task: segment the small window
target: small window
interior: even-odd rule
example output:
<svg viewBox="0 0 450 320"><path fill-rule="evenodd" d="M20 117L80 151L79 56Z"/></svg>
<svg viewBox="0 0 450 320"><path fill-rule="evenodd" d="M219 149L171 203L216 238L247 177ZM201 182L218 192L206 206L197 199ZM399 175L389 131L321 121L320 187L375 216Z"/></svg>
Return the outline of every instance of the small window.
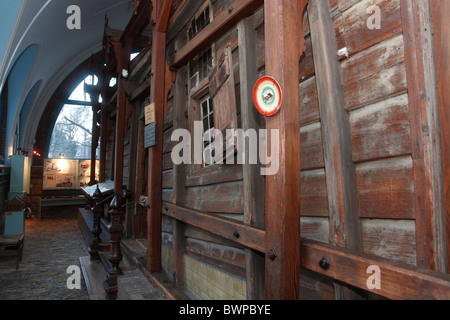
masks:
<svg viewBox="0 0 450 320"><path fill-rule="evenodd" d="M208 98L203 99L201 103L201 112L203 127L204 136L203 147L203 153L204 165L205 167L210 166L215 164L214 161L215 153L213 145L214 139L215 139L214 134L214 121L213 104L212 99Z"/></svg>
<svg viewBox="0 0 450 320"><path fill-rule="evenodd" d="M199 53L196 57L191 60L189 64L190 78L190 89L194 88L200 83L207 78L211 72L213 68L213 60L212 47L210 47L205 50ZM209 1L202 6L194 17L188 25L188 40L192 40L195 36L211 22L213 18L211 14L212 12Z"/></svg>
<svg viewBox="0 0 450 320"><path fill-rule="evenodd" d="M201 82L208 77L211 72L213 68L213 62L212 51L211 47L210 47L195 57L190 63L190 75L191 79L190 88L194 88Z"/></svg>
<svg viewBox="0 0 450 320"><path fill-rule="evenodd" d="M205 9L191 21L190 26L188 30L188 39L190 40L194 38L197 34L209 24L211 20L210 15L210 10L208 4Z"/></svg>

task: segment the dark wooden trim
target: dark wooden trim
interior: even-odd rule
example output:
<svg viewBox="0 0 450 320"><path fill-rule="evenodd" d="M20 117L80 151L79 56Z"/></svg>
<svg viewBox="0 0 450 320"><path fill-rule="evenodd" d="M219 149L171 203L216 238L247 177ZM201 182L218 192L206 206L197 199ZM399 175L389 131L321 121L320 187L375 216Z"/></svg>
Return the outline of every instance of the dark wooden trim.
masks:
<svg viewBox="0 0 450 320"><path fill-rule="evenodd" d="M346 111L341 80L340 64L336 58L336 41L334 29L330 14L330 6L328 1L310 1L308 9L316 78L321 124L329 208L330 230L330 240L332 244L358 251L362 251L362 243L359 218L358 199L356 177L356 171L352 159L351 134L349 119Z"/></svg>
<svg viewBox="0 0 450 320"><path fill-rule="evenodd" d="M264 4L265 20L265 58L266 74L275 78L280 84L283 94L283 101L280 111L272 117L266 119L266 128L269 132L267 142L269 151L274 144L279 153L279 164L278 171L273 175L266 175L265 210L265 295L267 299L297 300L299 296L300 280L300 197L301 184L300 173L301 168L300 155L300 122L299 70L298 66L301 53L299 51L299 36L303 32L292 27L298 25L298 6L306 6L307 0L298 1L266 0ZM278 130L279 134L278 140L271 140L271 130Z"/></svg>
<svg viewBox="0 0 450 320"><path fill-rule="evenodd" d="M162 213L168 216L195 227L235 242L245 247L250 248L259 252L265 252L264 242L265 244L265 231L251 227L239 222L192 209L186 208L165 202L164 202L162 207ZM239 231L240 237L235 236L235 231Z"/></svg>
<svg viewBox="0 0 450 320"><path fill-rule="evenodd" d="M250 15L257 9L263 5L263 0L236 0L226 8L218 16L214 17L214 20L200 32L190 41L183 46L173 57L171 67L175 69L179 68L184 65L199 52L204 49L205 49L234 26L242 19Z"/></svg>
<svg viewBox="0 0 450 320"><path fill-rule="evenodd" d="M439 134L438 109L436 100L434 66L430 66L433 55L431 29L429 18L429 4L427 0L401 0L401 10L405 49L405 61L407 78L410 113L412 156L414 168L415 194L416 248L417 266L439 270L441 264L442 238L443 234L442 229L443 210L441 188L441 180L442 169L440 161Z"/></svg>
<svg viewBox="0 0 450 320"><path fill-rule="evenodd" d="M160 11L159 16L157 23L157 30L160 32L166 33L167 31L168 23L172 7L172 0L163 0L163 2L162 7Z"/></svg>
<svg viewBox="0 0 450 320"><path fill-rule="evenodd" d="M302 239L301 249L302 255L302 267L342 282L362 289L390 299L402 300L427 299L432 300L439 299L446 300L450 299L450 275L435 272L401 264L386 259L371 257L361 254L356 254L346 249L339 249L330 245L321 244L311 241ZM377 266L380 268L381 282L381 289L377 290L368 290L367 284L369 277L373 274L366 272L370 266ZM326 257L330 264L329 268L325 270L318 266L323 257Z"/></svg>
<svg viewBox="0 0 450 320"><path fill-rule="evenodd" d="M158 31L155 25L153 26L152 53L152 75L150 89L150 101L155 103L156 135L156 145L149 149L148 170L149 170L148 183L148 196L150 207L147 216L147 248L148 252L147 259L147 267L152 272L156 272L161 270L161 247L162 241L161 237L162 225L161 205L162 203L162 178L163 156L163 136L164 114L164 107L166 103L165 88L166 52L166 34Z"/></svg>
<svg viewBox="0 0 450 320"><path fill-rule="evenodd" d="M450 92L448 89L450 85L450 44L448 40L450 37L450 21L447 16L450 12L450 1L430 0L431 7L434 37L435 60L436 64L439 112L441 131L441 146L443 169L444 205L445 215L446 251L447 259L446 263L447 273L450 273L450 138L448 131L450 128Z"/></svg>
<svg viewBox="0 0 450 320"><path fill-rule="evenodd" d="M175 86L173 113L173 129L187 129L187 120L185 116L187 93L187 67L184 67L177 71ZM185 227L184 223L175 219L173 227L173 244L176 273L176 285L181 291L185 285L185 277L184 256L186 253L186 248ZM174 176L173 195L173 204L182 205L185 203L186 191L186 164L176 165L174 164L173 172Z"/></svg>
<svg viewBox="0 0 450 320"><path fill-rule="evenodd" d="M254 26L254 15L239 22L237 26L238 30L240 77L241 105L241 121L243 130L253 129L258 130L263 128L263 122L261 117L254 106L252 97L253 87L257 80L258 73L256 63L256 32ZM246 158L242 167L243 173L244 211L244 223L253 226L260 228L264 228L264 203L265 181L264 177L260 174L261 164L250 164ZM250 300L260 300L264 298L264 258L261 254L249 249L245 249L246 261L247 298ZM246 145L245 155L249 155L249 146Z"/></svg>

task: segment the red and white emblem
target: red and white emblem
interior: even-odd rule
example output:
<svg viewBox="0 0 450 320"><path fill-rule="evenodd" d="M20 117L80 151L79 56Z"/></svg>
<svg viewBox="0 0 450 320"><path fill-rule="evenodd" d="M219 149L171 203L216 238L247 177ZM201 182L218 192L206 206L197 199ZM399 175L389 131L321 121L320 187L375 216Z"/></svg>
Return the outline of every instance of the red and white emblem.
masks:
<svg viewBox="0 0 450 320"><path fill-rule="evenodd" d="M273 78L269 76L265 76L258 80L255 85L253 93L253 97L254 103L258 111L263 115L267 117L273 116L280 110L282 102L282 95L281 88L278 82Z"/></svg>

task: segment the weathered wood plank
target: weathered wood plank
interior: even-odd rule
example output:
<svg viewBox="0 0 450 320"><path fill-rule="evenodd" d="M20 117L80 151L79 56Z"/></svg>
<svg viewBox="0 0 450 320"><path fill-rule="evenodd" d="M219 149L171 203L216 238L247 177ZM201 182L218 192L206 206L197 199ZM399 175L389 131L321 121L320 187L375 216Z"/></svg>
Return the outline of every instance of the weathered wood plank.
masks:
<svg viewBox="0 0 450 320"><path fill-rule="evenodd" d="M384 258L390 259L394 261L402 262L411 265L416 265L415 226L414 221L410 220L373 219L362 219L362 235L364 246L364 253L371 254Z"/></svg>
<svg viewBox="0 0 450 320"><path fill-rule="evenodd" d="M298 81L299 77L298 66L300 55L299 48L301 43L299 35L303 32L291 26L301 26L301 17L298 13L303 11L307 4L307 0L289 2L280 0L266 0L264 4L265 22L265 63L266 73L276 78L283 90L283 106L278 114L266 120L266 129L271 130L279 130L279 140L268 139L269 151L274 144L279 152L279 169L277 173L271 176L266 176L265 214L266 242L265 294L267 299L299 299L299 290L300 252L299 248L300 236L300 193L301 188L300 173L301 169L300 154L299 107L300 103ZM280 52L290 53L292 54L280 54Z"/></svg>
<svg viewBox="0 0 450 320"><path fill-rule="evenodd" d="M323 143L321 126L321 122L317 122L304 126L300 127L301 137L301 148L300 152L301 164L301 170L308 170L320 168L325 166Z"/></svg>
<svg viewBox="0 0 450 320"><path fill-rule="evenodd" d="M260 130L263 126L263 122L261 117L257 112L254 106L252 94L254 83L256 83L258 75L256 63L256 32L254 28L254 23L255 17L253 16L240 21L238 25L239 56L241 117L241 126L244 131L251 129ZM260 173L261 164L250 164L248 157L242 166L243 176L244 216L244 223L261 228L264 228L264 202L265 180ZM264 257L257 253L249 249L245 249L246 268L247 298L250 300L260 300L264 298ZM249 155L250 146L246 143L245 148L245 154Z"/></svg>
<svg viewBox="0 0 450 320"><path fill-rule="evenodd" d="M218 213L228 213L243 214L244 207L243 202L243 185L241 180L236 182L224 183L212 185L193 187L186 188L185 206L187 207L209 212Z"/></svg>
<svg viewBox="0 0 450 320"><path fill-rule="evenodd" d="M338 246L347 247L357 251L361 251L361 245L358 212L358 204L356 180L356 172L351 157L350 126L349 119L344 107L344 99L341 87L341 71L339 63L336 58L336 42L330 14L330 9L328 1L311 1L308 8L312 41L316 71L317 90L318 94L324 152L330 224L330 242Z"/></svg>
<svg viewBox="0 0 450 320"><path fill-rule="evenodd" d="M353 161L358 162L374 159L410 154L411 150L410 123L409 114L408 95L405 94L356 110L350 113L350 122L352 134L351 140L352 144L352 157Z"/></svg>
<svg viewBox="0 0 450 320"><path fill-rule="evenodd" d="M450 1L445 1L431 0L431 4L434 36L434 43L436 59L437 82L439 105L439 113L441 129L441 143L443 170L443 177L445 209L447 258L447 273L450 269L450 136L446 133L450 127L450 90L448 90L450 83L450 43L445 40L450 38L450 20L448 20L447 15L450 10Z"/></svg>
<svg viewBox="0 0 450 320"><path fill-rule="evenodd" d="M368 48L377 43L394 35L402 32L402 18L400 10L400 0L362 0L357 3L342 13L343 19L343 23L345 27L345 41L349 54L350 55ZM371 16L367 13L367 9L372 5L377 5L382 13L382 28L372 30L367 27L366 21Z"/></svg>
<svg viewBox="0 0 450 320"><path fill-rule="evenodd" d="M166 34L159 32L153 25L152 60L152 68L153 76L151 79L151 88L150 101L155 103L156 133L156 145L149 149L148 164L149 171L148 178L148 197L150 204L150 208L147 215L147 247L148 251L147 262L148 269L152 272L161 271L161 205L163 197L162 181L163 145L164 106L167 98L164 94L165 92L165 81L160 80L165 79L166 59L165 45L166 43Z"/></svg>
<svg viewBox="0 0 450 320"><path fill-rule="evenodd" d="M396 158L359 164L356 169L357 171L358 193L359 197L360 217L369 218L402 219L415 219L414 194L414 186L413 163L410 156Z"/></svg>
<svg viewBox="0 0 450 320"><path fill-rule="evenodd" d="M235 242L246 247L251 248L259 252L265 252L265 232L261 230L253 228L242 223L227 219L222 218L199 211L186 208L167 203L163 203L162 213L168 216L211 233L218 235L224 238ZM239 231L240 237L235 237L235 231Z"/></svg>
<svg viewBox="0 0 450 320"><path fill-rule="evenodd" d="M412 156L414 165L415 189L415 198L417 261L417 266L433 269L442 269L442 251L444 247L443 241L444 227L442 223L443 215L442 195L440 179L441 171L439 140L439 125L437 117L438 111L434 66L431 61L433 55L431 46L432 40L428 1L422 0L415 1L409 0L401 0L401 9L405 43L405 58L410 112Z"/></svg>
<svg viewBox="0 0 450 320"><path fill-rule="evenodd" d="M171 65L172 68L179 68L185 64L199 52L207 48L210 44L221 36L234 26L242 19L248 16L263 5L263 0L235 0L229 7L216 16L212 22L201 31L190 41L179 50L174 56Z"/></svg>
<svg viewBox="0 0 450 320"><path fill-rule="evenodd" d="M302 189L301 190L301 213L302 217L329 217L329 211L327 191L326 176L324 169L319 169L317 170L310 170L302 171L301 174Z"/></svg>
<svg viewBox="0 0 450 320"><path fill-rule="evenodd" d="M359 288L364 290L368 290L367 283L371 274L367 273L368 268L375 265L379 267L381 272L381 289L372 291L374 293L390 299L399 300L407 300L424 299L435 300L437 299L446 300L450 299L450 275L430 271L395 263L386 259L369 257L365 255L359 255L344 249L338 249L332 246L320 244L302 239L301 249L302 253L302 267ZM325 256L330 263L330 267L326 270L320 268L318 262Z"/></svg>

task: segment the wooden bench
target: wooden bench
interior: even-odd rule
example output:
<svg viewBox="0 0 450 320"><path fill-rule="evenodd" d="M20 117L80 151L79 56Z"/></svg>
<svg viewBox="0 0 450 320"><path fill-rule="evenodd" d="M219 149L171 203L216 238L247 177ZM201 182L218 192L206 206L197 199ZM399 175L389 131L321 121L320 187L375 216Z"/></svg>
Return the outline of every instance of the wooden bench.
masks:
<svg viewBox="0 0 450 320"><path fill-rule="evenodd" d="M19 235L0 235L0 256L9 258L15 256L16 258L14 262L16 266L16 270L19 270L19 265L22 260L23 249L24 245L24 233ZM6 259L8 263L10 259Z"/></svg>

